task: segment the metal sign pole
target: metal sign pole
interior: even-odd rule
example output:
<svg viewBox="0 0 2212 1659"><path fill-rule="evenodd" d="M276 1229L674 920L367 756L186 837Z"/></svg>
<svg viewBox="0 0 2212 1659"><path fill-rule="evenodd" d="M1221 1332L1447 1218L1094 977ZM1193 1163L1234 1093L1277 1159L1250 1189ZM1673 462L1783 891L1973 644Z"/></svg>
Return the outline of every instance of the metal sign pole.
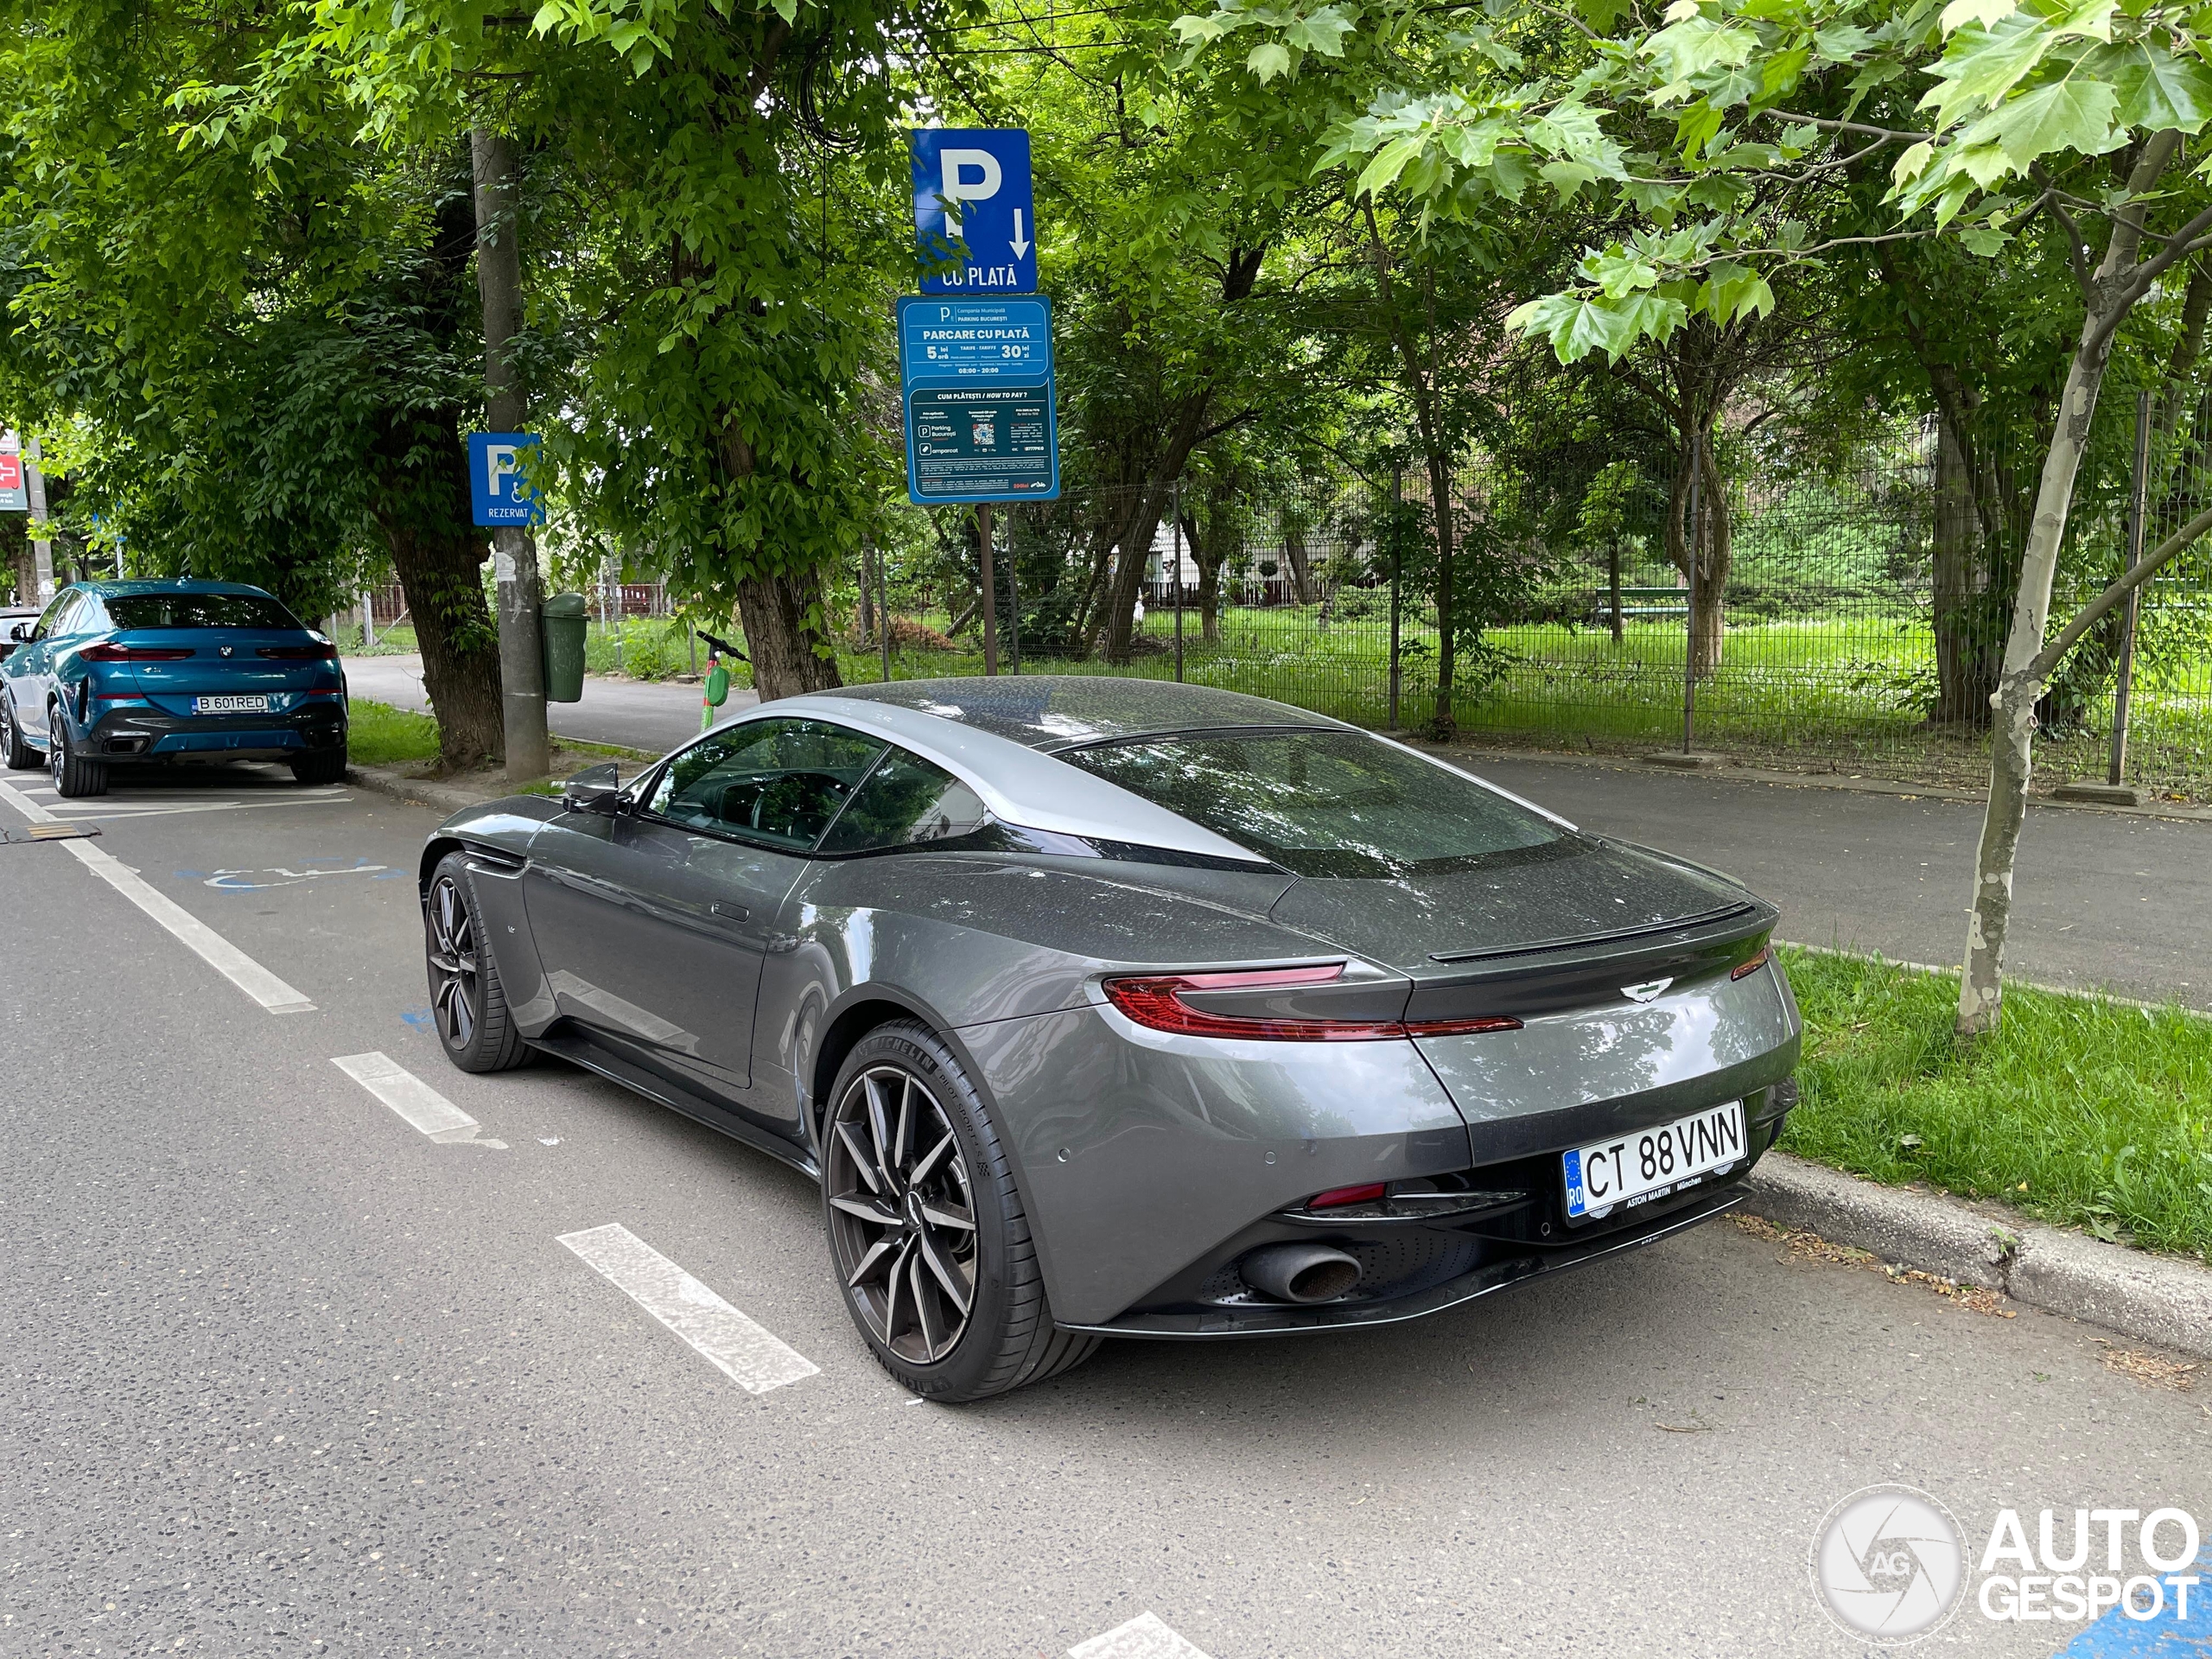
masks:
<svg viewBox="0 0 2212 1659"><path fill-rule="evenodd" d="M1700 548L1701 538L1702 431L1693 431L1693 469L1689 498L1688 575L1688 602L1686 618L1686 634L1682 753L1692 753L1694 747L1697 638L1697 617L1700 580Z"/></svg>
<svg viewBox="0 0 2212 1659"><path fill-rule="evenodd" d="M2108 781L2113 787L2122 785L2126 758L2132 693L2133 668L2141 588L2131 590L2124 604L2117 665ZM2128 532L2128 568L2132 570L2142 559L2146 531L2151 394L2146 391L2139 392L2136 416L2133 486L2131 496Z"/></svg>
<svg viewBox="0 0 2212 1659"><path fill-rule="evenodd" d="M998 671L995 616L996 604L994 559L994 529L990 502L978 503L976 509L981 557L981 574L983 601L982 631L986 677L995 677Z"/></svg>

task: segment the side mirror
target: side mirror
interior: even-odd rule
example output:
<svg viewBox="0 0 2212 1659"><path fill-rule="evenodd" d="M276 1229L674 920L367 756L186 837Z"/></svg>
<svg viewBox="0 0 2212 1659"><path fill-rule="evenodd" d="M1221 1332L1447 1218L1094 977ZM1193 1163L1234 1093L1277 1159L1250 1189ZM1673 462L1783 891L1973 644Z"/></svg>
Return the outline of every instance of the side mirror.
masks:
<svg viewBox="0 0 2212 1659"><path fill-rule="evenodd" d="M563 783L560 798L567 810L597 813L606 816L617 816L626 807L617 764L610 762L581 770Z"/></svg>
<svg viewBox="0 0 2212 1659"><path fill-rule="evenodd" d="M18 644L29 642L35 623L29 621L16 622L10 629L8 637L10 642Z"/></svg>

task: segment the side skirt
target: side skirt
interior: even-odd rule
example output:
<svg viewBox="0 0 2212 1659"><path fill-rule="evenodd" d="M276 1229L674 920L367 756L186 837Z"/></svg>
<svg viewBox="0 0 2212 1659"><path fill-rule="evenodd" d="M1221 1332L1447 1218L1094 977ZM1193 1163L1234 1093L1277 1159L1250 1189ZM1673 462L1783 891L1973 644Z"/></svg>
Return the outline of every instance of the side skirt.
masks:
<svg viewBox="0 0 2212 1659"><path fill-rule="evenodd" d="M752 1125L715 1103L680 1088L658 1074L625 1060L586 1038L563 1033L531 1039L531 1046L569 1061L778 1160L818 1182L822 1173L811 1150L789 1139Z"/></svg>

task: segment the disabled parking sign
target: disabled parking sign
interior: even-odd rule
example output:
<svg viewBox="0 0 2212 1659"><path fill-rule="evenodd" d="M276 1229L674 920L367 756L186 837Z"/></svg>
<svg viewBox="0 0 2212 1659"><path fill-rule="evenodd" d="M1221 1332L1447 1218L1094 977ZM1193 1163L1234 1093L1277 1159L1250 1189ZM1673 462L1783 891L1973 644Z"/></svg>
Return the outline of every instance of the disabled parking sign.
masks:
<svg viewBox="0 0 2212 1659"><path fill-rule="evenodd" d="M473 524L485 528L542 524L545 518L543 499L529 476L536 470L541 442L537 435L520 433L479 433L467 437Z"/></svg>

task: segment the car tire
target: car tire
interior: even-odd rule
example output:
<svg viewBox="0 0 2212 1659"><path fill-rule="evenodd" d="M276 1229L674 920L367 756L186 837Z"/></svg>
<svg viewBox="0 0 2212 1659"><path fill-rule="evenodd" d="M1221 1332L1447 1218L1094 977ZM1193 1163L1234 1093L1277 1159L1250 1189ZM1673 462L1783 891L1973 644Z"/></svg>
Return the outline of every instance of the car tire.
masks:
<svg viewBox="0 0 2212 1659"><path fill-rule="evenodd" d="M977 1401L1048 1378L1080 1363L1098 1346L1098 1337L1055 1328L1027 1217L997 1128L958 1059L940 1037L918 1020L879 1026L861 1039L841 1065L823 1119L823 1194L831 1258L849 1314L880 1363L913 1394L945 1403Z"/></svg>
<svg viewBox="0 0 2212 1659"><path fill-rule="evenodd" d="M531 1054L506 1001L493 953L483 945L486 935L472 893L465 855L449 854L436 866L424 904L425 944L433 1024L449 1060L464 1071L483 1073L512 1070L527 1062Z"/></svg>
<svg viewBox="0 0 2212 1659"><path fill-rule="evenodd" d="M48 767L57 795L67 799L104 796L108 789L108 768L104 763L82 757L70 741L66 715L58 703L50 710Z"/></svg>
<svg viewBox="0 0 2212 1659"><path fill-rule="evenodd" d="M39 769L44 758L23 739L13 711L12 697L0 687L0 756L8 770L21 772Z"/></svg>
<svg viewBox="0 0 2212 1659"><path fill-rule="evenodd" d="M346 772L347 758L343 747L332 750L313 752L289 761L289 766L296 783L304 786L327 785L341 782Z"/></svg>

